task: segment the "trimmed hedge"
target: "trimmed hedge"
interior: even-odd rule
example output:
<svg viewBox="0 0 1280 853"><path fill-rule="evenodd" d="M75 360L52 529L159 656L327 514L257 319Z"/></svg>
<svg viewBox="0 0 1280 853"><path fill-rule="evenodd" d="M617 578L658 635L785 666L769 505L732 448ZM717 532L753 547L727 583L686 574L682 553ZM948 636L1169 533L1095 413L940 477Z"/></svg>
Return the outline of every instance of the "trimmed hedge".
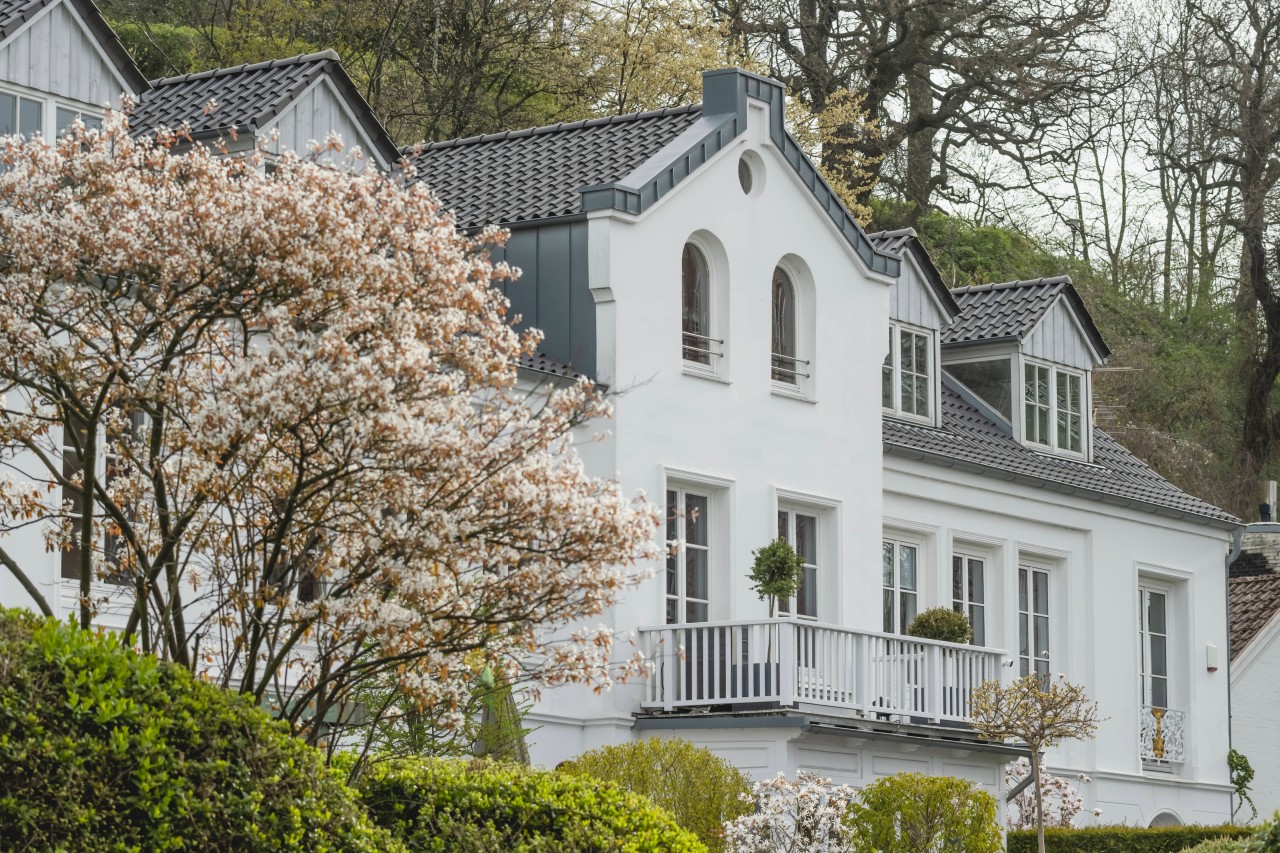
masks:
<svg viewBox="0 0 1280 853"><path fill-rule="evenodd" d="M743 795L750 796L750 782L741 771L709 750L681 738L655 738L609 746L586 752L557 766L557 772L590 776L647 797L670 814L683 827L695 833L712 853L723 850L724 823L753 810L749 800L744 801Z"/></svg>
<svg viewBox="0 0 1280 853"><path fill-rule="evenodd" d="M438 759L402 759L373 764L355 784L373 820L404 842L412 853L704 853L706 849L694 834L678 826L672 818L645 797L588 777L534 770L491 762Z"/></svg>
<svg viewBox="0 0 1280 853"><path fill-rule="evenodd" d="M1047 828L1046 832L1046 853L1177 853L1208 840L1223 838L1246 838L1253 832L1252 828L1228 825L1214 827L1194 826L1149 828L1121 826L1104 826L1081 828ZM1037 846L1036 832L1032 829L1008 832L1008 853L1035 853Z"/></svg>
<svg viewBox="0 0 1280 853"><path fill-rule="evenodd" d="M325 767L320 753L293 737L284 726L243 698L197 680L187 670L122 648L118 640L18 611L0 609L0 837L21 849L66 851L207 850L352 851L404 850L388 834L368 822L353 794Z"/></svg>

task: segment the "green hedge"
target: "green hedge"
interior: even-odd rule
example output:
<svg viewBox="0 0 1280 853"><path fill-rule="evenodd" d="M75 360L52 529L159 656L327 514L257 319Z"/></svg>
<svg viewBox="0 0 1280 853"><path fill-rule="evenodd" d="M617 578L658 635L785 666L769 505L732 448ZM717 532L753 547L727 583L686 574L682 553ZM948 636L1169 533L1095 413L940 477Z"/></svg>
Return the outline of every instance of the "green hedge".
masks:
<svg viewBox="0 0 1280 853"><path fill-rule="evenodd" d="M320 753L291 736L285 727L242 698L195 679L187 670L120 648L119 640L13 610L0 610L0 836L10 843L21 838L21 849L63 851L266 850L348 851L403 850L382 830L369 823L352 792L325 767Z"/></svg>
<svg viewBox="0 0 1280 853"><path fill-rule="evenodd" d="M1253 829L1238 826L1224 825L1215 827L1194 826L1149 828L1118 826L1102 826L1077 829L1061 828L1046 829L1046 853L1177 853L1204 841L1223 837L1244 838L1249 836ZM1037 846L1036 832L1032 830L1018 830L1008 832L1008 853L1035 853Z"/></svg>
<svg viewBox="0 0 1280 853"><path fill-rule="evenodd" d="M355 784L373 820L404 842L415 853L707 853L696 835L678 826L671 816L640 795L585 776L547 772L490 762L441 759L403 759L373 764Z"/></svg>

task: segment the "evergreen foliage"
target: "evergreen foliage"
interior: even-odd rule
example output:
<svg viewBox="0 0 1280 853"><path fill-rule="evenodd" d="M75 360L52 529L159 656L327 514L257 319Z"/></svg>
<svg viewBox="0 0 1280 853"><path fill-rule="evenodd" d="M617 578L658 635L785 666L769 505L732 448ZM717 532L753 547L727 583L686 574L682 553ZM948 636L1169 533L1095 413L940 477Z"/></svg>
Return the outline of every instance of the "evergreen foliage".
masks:
<svg viewBox="0 0 1280 853"><path fill-rule="evenodd" d="M959 778L911 773L902 773L882 778L863 788L849 810L847 819L851 829L851 853L997 853L1003 849L997 801L992 795Z"/></svg>
<svg viewBox="0 0 1280 853"><path fill-rule="evenodd" d="M558 772L590 776L647 797L671 814L681 826L696 833L712 853L724 849L723 824L751 811L751 806L742 799L751 790L747 777L731 764L708 750L678 738L652 738L589 751L558 766Z"/></svg>
<svg viewBox="0 0 1280 853"><path fill-rule="evenodd" d="M432 759L403 759L373 764L355 783L373 820L390 831L414 853L614 853L707 853L695 834L680 827L672 817L641 795L585 776L547 772L491 762Z"/></svg>
<svg viewBox="0 0 1280 853"><path fill-rule="evenodd" d="M768 602L770 618L774 615L776 603L796 596L803 573L803 563L800 557L785 539L780 538L753 552L754 561L749 577L752 582L752 588L761 599Z"/></svg>
<svg viewBox="0 0 1280 853"><path fill-rule="evenodd" d="M965 615L947 607L934 607L921 612L912 620L907 632L909 636L955 643L969 643L972 639L972 629L968 619Z"/></svg>
<svg viewBox="0 0 1280 853"><path fill-rule="evenodd" d="M120 647L119 640L12 610L0 610L0 789L0 839L24 839L25 849L71 851L186 850L381 851L402 849L384 832L369 823L352 794L324 764L322 756L243 697L200 681L185 669Z"/></svg>
<svg viewBox="0 0 1280 853"><path fill-rule="evenodd" d="M1185 848L1216 839L1245 839L1251 834L1251 829L1229 825L1212 827L1201 826L1159 827L1104 826L1081 828L1049 828L1045 832L1048 853L1181 853ZM1036 849L1036 832L1032 830L1017 830L1008 832L1008 853L1033 853Z"/></svg>

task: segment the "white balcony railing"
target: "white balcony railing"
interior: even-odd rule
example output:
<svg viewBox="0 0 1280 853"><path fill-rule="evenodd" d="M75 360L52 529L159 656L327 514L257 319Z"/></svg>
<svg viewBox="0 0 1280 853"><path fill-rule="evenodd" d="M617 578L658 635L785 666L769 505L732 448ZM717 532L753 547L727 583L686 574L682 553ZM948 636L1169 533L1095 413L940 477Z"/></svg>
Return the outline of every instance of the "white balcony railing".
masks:
<svg viewBox="0 0 1280 853"><path fill-rule="evenodd" d="M800 704L823 706L867 716L904 716L919 722L969 722L971 692L984 681L998 679L1004 651L787 619L765 619L668 625L639 630L642 651L656 664L647 684L643 707L668 711L689 706L793 706Z"/></svg>
<svg viewBox="0 0 1280 853"><path fill-rule="evenodd" d="M1185 731L1186 715L1184 711L1143 705L1141 709L1140 730L1141 758L1148 761L1165 762L1181 762L1185 760Z"/></svg>

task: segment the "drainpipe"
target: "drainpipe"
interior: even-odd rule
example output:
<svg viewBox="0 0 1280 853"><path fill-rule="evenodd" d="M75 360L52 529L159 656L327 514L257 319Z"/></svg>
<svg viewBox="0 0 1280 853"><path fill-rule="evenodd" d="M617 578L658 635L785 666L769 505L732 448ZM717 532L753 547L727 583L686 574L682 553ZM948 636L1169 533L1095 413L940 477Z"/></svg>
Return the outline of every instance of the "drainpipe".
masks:
<svg viewBox="0 0 1280 853"><path fill-rule="evenodd" d="M1225 674L1227 681L1228 746L1230 751L1233 747L1232 704L1231 695L1231 667L1232 663L1230 627L1230 567L1240 555L1242 548L1242 538L1247 525L1241 524L1234 529L1232 549L1225 559L1225 566L1224 571L1226 587L1226 632L1225 661ZM1234 790L1229 795L1230 819L1234 820L1234 814L1237 807Z"/></svg>

